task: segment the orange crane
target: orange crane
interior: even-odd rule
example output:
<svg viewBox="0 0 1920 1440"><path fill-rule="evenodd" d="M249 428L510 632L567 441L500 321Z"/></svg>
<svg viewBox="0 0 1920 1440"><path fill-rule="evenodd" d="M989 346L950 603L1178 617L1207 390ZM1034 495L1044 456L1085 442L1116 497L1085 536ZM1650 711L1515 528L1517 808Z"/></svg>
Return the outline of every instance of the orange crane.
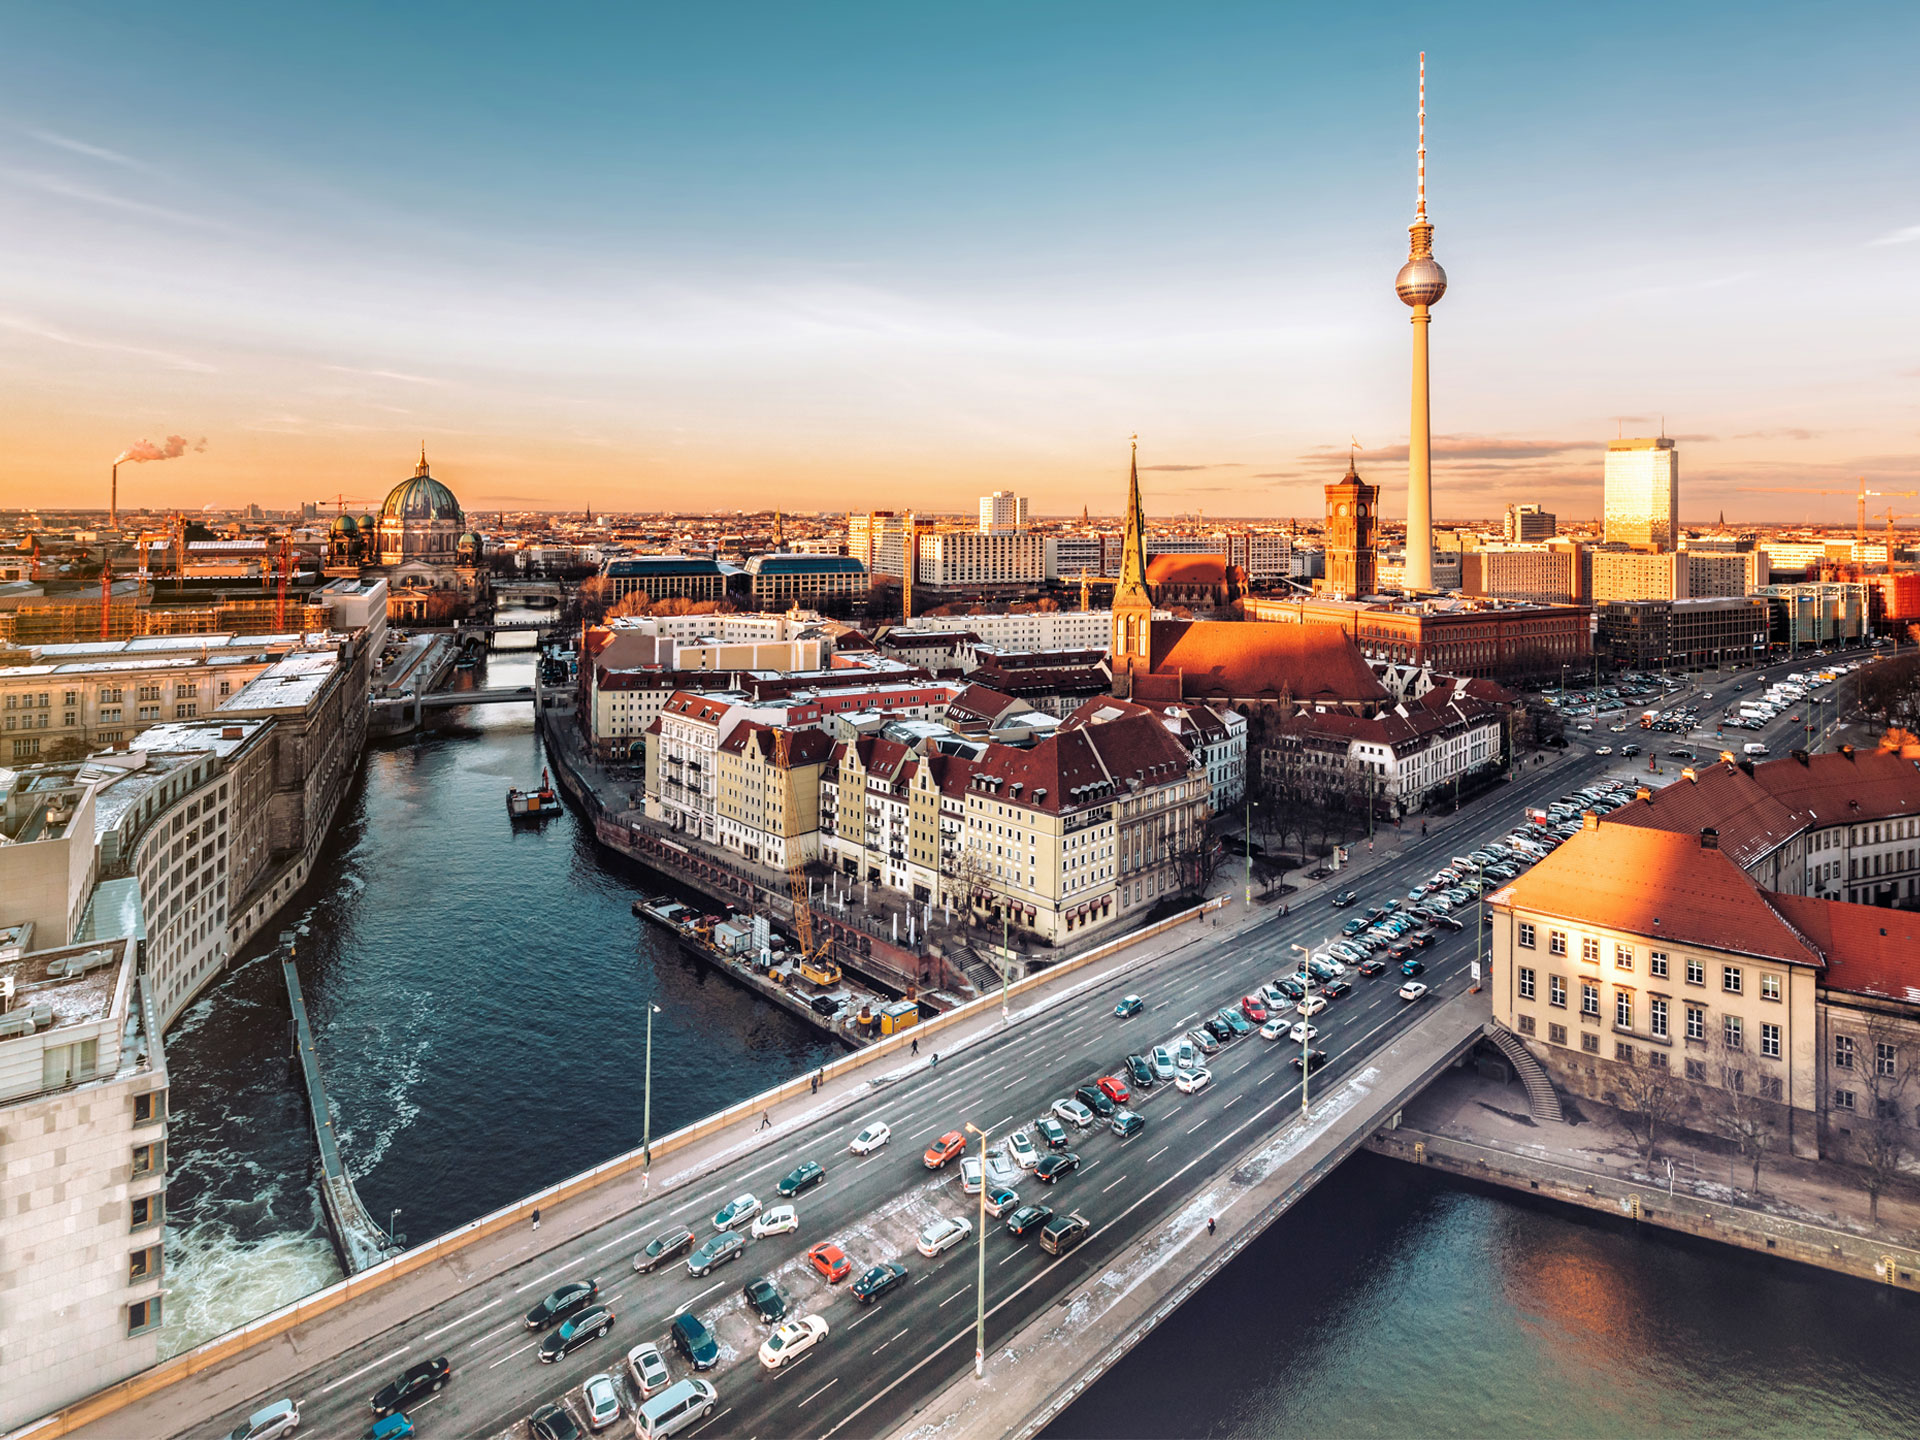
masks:
<svg viewBox="0 0 1920 1440"><path fill-rule="evenodd" d="M799 971L802 978L822 988L838 984L842 977L841 968L826 955L832 944L830 936L822 939L816 948L813 936L813 924L808 894L809 885L803 865L790 845L784 851L800 954ZM791 760L791 734L786 728L775 728L775 763L781 773L782 799L782 829L797 803Z"/></svg>
<svg viewBox="0 0 1920 1440"><path fill-rule="evenodd" d="M1857 501L1856 542L1863 550L1865 543L1867 504L1868 496L1911 498L1920 496L1920 492L1884 492L1867 489L1864 476L1858 478L1858 488L1854 491L1796 487L1760 488L1751 493L1797 494L1831 496L1852 495Z"/></svg>
<svg viewBox="0 0 1920 1440"><path fill-rule="evenodd" d="M111 547L102 542L101 550L100 632L98 637L103 641L110 639L111 578L112 560Z"/></svg>

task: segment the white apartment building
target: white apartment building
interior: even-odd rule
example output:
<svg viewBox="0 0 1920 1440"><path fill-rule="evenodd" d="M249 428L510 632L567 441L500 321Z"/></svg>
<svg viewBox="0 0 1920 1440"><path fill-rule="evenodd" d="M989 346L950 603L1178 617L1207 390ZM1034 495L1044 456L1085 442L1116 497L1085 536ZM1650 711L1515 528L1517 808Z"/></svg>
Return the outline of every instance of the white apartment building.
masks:
<svg viewBox="0 0 1920 1440"><path fill-rule="evenodd" d="M657 718L657 756L648 756L649 778L657 774L657 788L647 791L648 816L668 822L674 829L713 843L718 840L716 801L717 781L717 754L728 713L748 699L739 692L696 693L680 690L670 696Z"/></svg>
<svg viewBox="0 0 1920 1440"><path fill-rule="evenodd" d="M946 631L962 627L984 644L1011 650L1107 649L1111 636L1111 611L1101 610L966 616L962 618L913 616L893 628L894 635L904 631Z"/></svg>
<svg viewBox="0 0 1920 1440"><path fill-rule="evenodd" d="M1047 580L1049 539L1035 534L1000 532L937 531L917 535L917 583L936 589L1028 588Z"/></svg>
<svg viewBox="0 0 1920 1440"><path fill-rule="evenodd" d="M1026 497L1002 490L979 499L979 533L983 535L1009 535L1023 533L1028 523L1028 502Z"/></svg>

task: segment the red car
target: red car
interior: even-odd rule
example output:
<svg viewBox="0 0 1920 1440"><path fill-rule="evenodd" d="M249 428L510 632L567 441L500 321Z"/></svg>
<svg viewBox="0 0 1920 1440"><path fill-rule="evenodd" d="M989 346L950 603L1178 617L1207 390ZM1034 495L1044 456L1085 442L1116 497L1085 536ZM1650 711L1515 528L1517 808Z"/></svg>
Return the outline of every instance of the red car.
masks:
<svg viewBox="0 0 1920 1440"><path fill-rule="evenodd" d="M812 1266L830 1284L838 1283L851 1273L850 1261L838 1246L830 1243L822 1243L811 1248L807 1253L807 1257Z"/></svg>
<svg viewBox="0 0 1920 1440"><path fill-rule="evenodd" d="M961 1131L953 1131L944 1135L928 1148L923 1157L926 1168L937 1170L965 1152L966 1146L966 1137Z"/></svg>
<svg viewBox="0 0 1920 1440"><path fill-rule="evenodd" d="M1110 1075L1100 1079L1097 1084L1101 1092L1118 1105L1124 1105L1129 1102L1130 1094L1128 1088L1119 1077Z"/></svg>
<svg viewBox="0 0 1920 1440"><path fill-rule="evenodd" d="M1262 1024L1268 1019L1268 1011L1257 997L1249 995L1242 998L1239 1007L1244 1017L1253 1024Z"/></svg>

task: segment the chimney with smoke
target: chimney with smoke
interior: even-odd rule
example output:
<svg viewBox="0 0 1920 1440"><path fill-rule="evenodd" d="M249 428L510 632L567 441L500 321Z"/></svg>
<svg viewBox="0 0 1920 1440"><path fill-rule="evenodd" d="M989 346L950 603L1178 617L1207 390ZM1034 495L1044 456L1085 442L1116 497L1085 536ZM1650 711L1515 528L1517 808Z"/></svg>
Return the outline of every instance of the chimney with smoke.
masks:
<svg viewBox="0 0 1920 1440"><path fill-rule="evenodd" d="M117 469L121 463L141 463L178 458L191 450L197 454L205 450L207 442L204 436L196 442L190 442L185 436L169 435L162 446L144 439L125 449L112 463L111 477L109 529L117 531Z"/></svg>

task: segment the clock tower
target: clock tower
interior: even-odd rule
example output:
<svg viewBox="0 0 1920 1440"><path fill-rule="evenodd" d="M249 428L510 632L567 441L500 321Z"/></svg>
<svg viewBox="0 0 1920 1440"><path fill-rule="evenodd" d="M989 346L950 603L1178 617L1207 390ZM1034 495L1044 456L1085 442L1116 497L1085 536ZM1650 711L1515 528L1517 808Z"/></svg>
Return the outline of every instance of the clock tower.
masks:
<svg viewBox="0 0 1920 1440"><path fill-rule="evenodd" d="M1325 487L1326 513L1325 585L1329 593L1349 599L1376 593L1375 544L1379 487L1363 483L1351 458L1349 470L1340 482Z"/></svg>

